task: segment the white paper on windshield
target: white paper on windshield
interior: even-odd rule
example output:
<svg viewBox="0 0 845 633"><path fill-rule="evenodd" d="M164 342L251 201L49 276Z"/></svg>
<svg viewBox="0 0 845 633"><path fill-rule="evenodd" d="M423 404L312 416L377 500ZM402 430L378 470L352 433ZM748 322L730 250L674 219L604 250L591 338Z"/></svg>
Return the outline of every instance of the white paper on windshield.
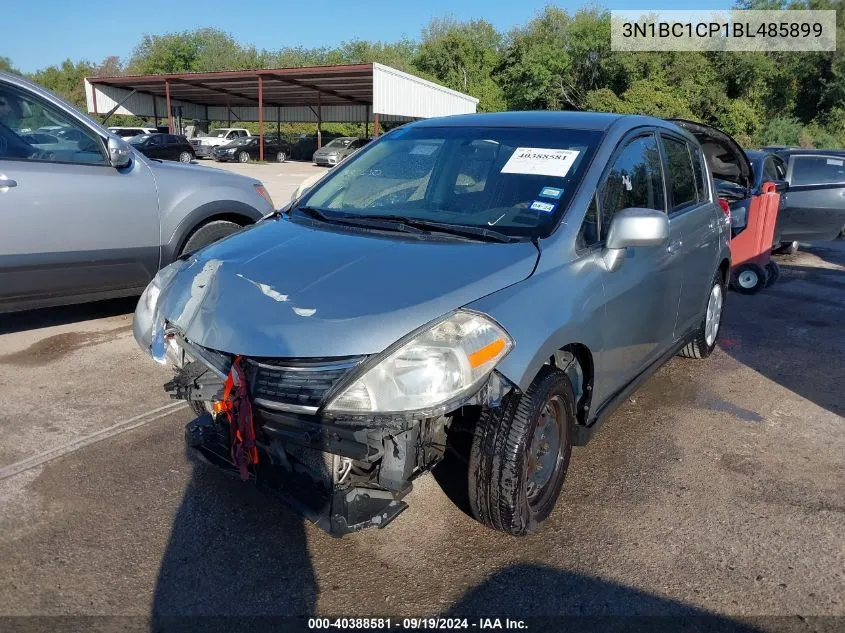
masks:
<svg viewBox="0 0 845 633"><path fill-rule="evenodd" d="M422 155L426 156L431 155L439 149L439 145L425 144L417 144L411 149L409 153L413 155Z"/></svg>
<svg viewBox="0 0 845 633"><path fill-rule="evenodd" d="M844 163L845 165L845 161L836 159L827 159L825 164L836 166L843 166Z"/></svg>
<svg viewBox="0 0 845 633"><path fill-rule="evenodd" d="M501 169L501 173L509 173L565 177L576 159L580 153L576 150L518 147Z"/></svg>

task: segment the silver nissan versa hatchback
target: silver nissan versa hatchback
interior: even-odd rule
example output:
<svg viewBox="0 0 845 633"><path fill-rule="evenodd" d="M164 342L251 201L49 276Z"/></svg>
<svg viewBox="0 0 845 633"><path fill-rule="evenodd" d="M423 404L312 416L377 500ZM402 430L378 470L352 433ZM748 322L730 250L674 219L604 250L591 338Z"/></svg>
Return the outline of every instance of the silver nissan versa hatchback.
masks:
<svg viewBox="0 0 845 633"><path fill-rule="evenodd" d="M134 334L141 347L160 363L173 363L176 374L164 388L174 397L189 400L199 416L185 428L187 444L211 462L267 487L333 535L386 524L402 511L412 481L441 461L448 446L467 446L469 466L465 484L473 513L485 525L517 536L531 532L551 512L562 488L573 445L584 445L607 414L672 355L706 358L716 345L729 267L729 225L715 198L709 170L696 139L672 123L649 117L557 112L460 115L411 123L388 133L346 161L278 213L237 234L183 258L162 270L142 295L135 315Z"/></svg>

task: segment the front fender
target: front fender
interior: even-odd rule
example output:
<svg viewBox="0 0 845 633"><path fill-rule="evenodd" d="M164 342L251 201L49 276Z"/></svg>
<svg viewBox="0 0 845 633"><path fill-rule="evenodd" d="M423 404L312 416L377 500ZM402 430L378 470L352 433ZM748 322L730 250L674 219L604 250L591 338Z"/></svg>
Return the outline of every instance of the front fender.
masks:
<svg viewBox="0 0 845 633"><path fill-rule="evenodd" d="M505 328L514 340L514 347L496 369L523 390L527 390L542 366L562 347L575 343L583 344L592 352L596 368L599 363L599 354L602 347L602 324L604 320L604 291L601 279L601 264L593 257L587 257L550 269L537 272L527 279L472 303L467 307L490 315Z"/></svg>
<svg viewBox="0 0 845 633"><path fill-rule="evenodd" d="M251 222L256 222L266 213L261 211L253 205L242 200L225 198L203 202L193 206L197 201L191 196L179 202L162 223L162 266L172 262L177 256L181 246L195 228L215 216L228 215L240 216ZM257 198L267 207L266 202L256 194Z"/></svg>

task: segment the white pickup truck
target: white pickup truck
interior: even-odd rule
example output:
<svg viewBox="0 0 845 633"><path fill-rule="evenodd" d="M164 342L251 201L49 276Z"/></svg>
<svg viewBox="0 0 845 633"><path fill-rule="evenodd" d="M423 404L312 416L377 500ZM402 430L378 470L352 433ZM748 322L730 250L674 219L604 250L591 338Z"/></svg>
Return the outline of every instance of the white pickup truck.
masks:
<svg viewBox="0 0 845 633"><path fill-rule="evenodd" d="M211 131L208 135L197 137L189 140L194 148L197 158L212 158L213 148L227 144L239 138L252 136L249 130L242 128L221 128Z"/></svg>

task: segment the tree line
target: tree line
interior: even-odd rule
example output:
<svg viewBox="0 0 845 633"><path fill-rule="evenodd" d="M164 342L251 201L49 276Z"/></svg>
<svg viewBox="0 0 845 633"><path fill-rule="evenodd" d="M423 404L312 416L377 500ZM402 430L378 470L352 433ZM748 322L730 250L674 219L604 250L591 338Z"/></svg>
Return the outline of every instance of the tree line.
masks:
<svg viewBox="0 0 845 633"><path fill-rule="evenodd" d="M824 147L845 147L845 57L840 46L836 52L815 53L697 52L616 52L610 50L610 13L602 8L586 8L571 12L549 5L524 24L502 33L484 18L461 22L449 17L432 20L417 39L401 39L394 42L346 41L334 47L308 48L297 46L271 51L240 43L227 33L211 28L143 37L127 60L111 56L98 63L68 60L30 74L32 79L84 109L83 77L379 62L429 79L479 98L479 111L540 109L595 110L692 119L719 126L747 146L778 144ZM845 0L741 0L737 8L837 9L837 42L845 36ZM0 57L0 69L14 70L12 60Z"/></svg>

